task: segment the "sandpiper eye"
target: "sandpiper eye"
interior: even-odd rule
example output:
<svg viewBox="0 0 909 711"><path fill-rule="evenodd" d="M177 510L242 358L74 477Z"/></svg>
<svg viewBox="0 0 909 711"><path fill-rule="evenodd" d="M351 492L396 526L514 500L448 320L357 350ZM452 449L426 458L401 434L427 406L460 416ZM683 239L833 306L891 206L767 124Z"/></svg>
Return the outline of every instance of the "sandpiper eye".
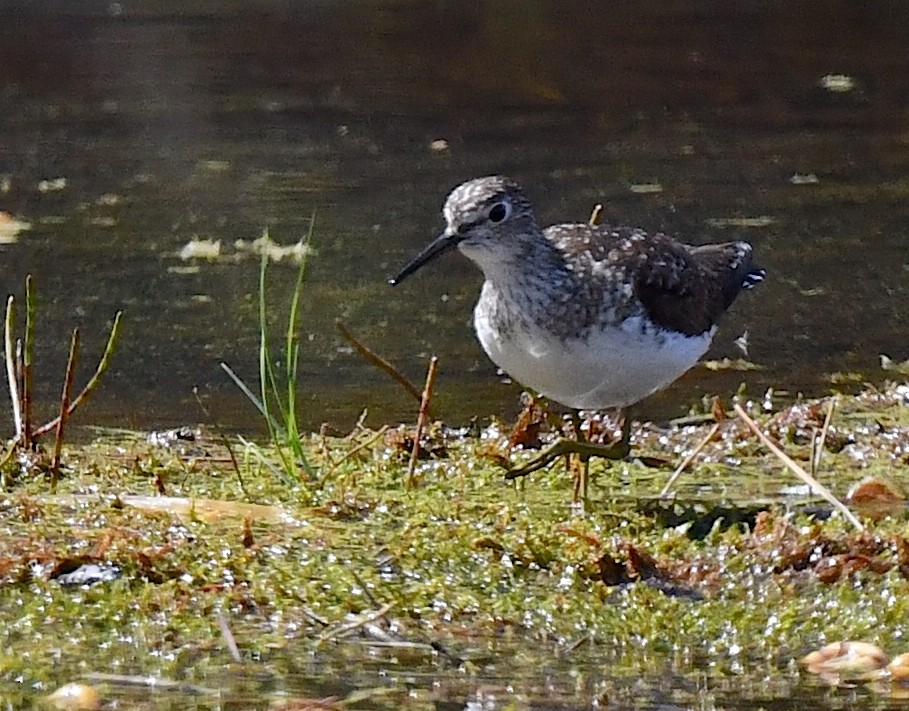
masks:
<svg viewBox="0 0 909 711"><path fill-rule="evenodd" d="M510 206L503 201L492 206L489 211L488 216L489 220L494 223L499 223L505 220L510 215Z"/></svg>

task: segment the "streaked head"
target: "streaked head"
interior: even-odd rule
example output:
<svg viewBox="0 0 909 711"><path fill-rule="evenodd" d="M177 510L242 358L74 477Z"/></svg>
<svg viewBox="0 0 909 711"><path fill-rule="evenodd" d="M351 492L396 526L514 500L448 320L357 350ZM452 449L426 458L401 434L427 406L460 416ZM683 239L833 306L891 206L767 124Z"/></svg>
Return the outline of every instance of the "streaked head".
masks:
<svg viewBox="0 0 909 711"><path fill-rule="evenodd" d="M539 233L530 204L519 186L505 176L489 176L468 181L455 188L449 195L442 210L447 224L443 233L411 261L389 283L398 284L432 259L457 246L467 256L480 266L507 258L518 250L521 236Z"/></svg>

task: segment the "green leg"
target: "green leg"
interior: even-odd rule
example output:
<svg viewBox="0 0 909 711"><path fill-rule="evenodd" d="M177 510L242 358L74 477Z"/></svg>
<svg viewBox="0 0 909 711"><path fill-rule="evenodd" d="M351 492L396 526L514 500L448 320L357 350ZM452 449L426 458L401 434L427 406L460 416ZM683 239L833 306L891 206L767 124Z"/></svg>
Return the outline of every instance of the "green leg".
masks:
<svg viewBox="0 0 909 711"><path fill-rule="evenodd" d="M581 504L582 510L587 500L588 489L589 457L582 455L578 455L579 463L579 469L576 475L573 489L572 502L573 505ZM579 443L588 443L587 438L583 432L582 427L583 423L578 410L571 410L571 417L575 435L575 440Z"/></svg>
<svg viewBox="0 0 909 711"><path fill-rule="evenodd" d="M598 457L614 460L624 459L630 451L629 441L630 437L630 419L626 416L623 423L622 436L619 441L608 445L600 445L587 442L561 438L545 449L536 457L523 466L511 469L505 474L505 480L513 480L527 475L546 467L552 462L562 456L573 454L579 455L583 460ZM586 477L581 487L586 488Z"/></svg>

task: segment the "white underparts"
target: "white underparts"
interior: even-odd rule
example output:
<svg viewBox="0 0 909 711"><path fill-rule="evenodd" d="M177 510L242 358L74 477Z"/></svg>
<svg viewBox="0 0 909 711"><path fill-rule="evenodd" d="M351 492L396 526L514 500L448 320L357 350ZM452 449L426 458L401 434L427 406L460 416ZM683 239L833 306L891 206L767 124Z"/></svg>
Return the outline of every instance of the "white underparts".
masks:
<svg viewBox="0 0 909 711"><path fill-rule="evenodd" d="M481 344L492 361L518 382L565 406L580 409L602 409L628 406L669 385L694 365L709 348L715 328L695 337L654 327L635 316L614 325L597 327L577 339L564 339L539 326L510 329L504 332L493 327L480 302L475 311L475 328Z"/></svg>

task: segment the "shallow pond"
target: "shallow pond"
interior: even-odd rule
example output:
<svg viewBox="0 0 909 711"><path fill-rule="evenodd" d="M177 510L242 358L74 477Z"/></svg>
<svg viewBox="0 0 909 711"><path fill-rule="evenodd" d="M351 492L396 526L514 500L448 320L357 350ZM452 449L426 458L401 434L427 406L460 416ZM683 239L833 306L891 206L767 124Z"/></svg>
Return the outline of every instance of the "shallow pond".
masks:
<svg viewBox="0 0 909 711"><path fill-rule="evenodd" d="M373 425L414 416L405 393L351 350L333 328L336 319L419 381L429 354L440 355L439 413L451 422L515 411L517 386L501 384L468 326L480 276L469 262L453 254L393 291L384 281L441 228L440 205L451 186L472 176L505 171L524 183L544 223L586 219L595 203L603 203L605 217L678 234L695 242L747 237L770 275L764 286L741 299L725 322L711 355L737 357L736 338L747 332L749 357L765 370L751 373L696 371L640 410L646 416L676 415L703 392L728 394L743 381L758 395L767 386L823 394L836 382L882 379L878 355L908 356L903 316L909 307L907 225L909 153L904 124L909 69L903 34L909 7L838 2L750 7L655 2L602 8L526 1L507 7L491 3L200 3L190 8L154 3L36 3L0 6L0 208L32 225L2 250L5 288L21 296L23 276L34 273L39 291L39 387L46 398L56 392L72 326L83 327L86 372L115 310L125 309L124 335L112 369L87 421L141 427L205 420L191 393L197 385L216 420L231 427L255 431L258 418L217 366L224 359L251 381L256 377L258 261L233 247L267 230L284 245L302 238L315 215L311 267L305 290L303 388L307 394L306 425L349 426L366 407ZM287 302L295 269L285 265L272 269L276 328ZM181 261L180 248L195 238L222 241L221 259Z"/></svg>
<svg viewBox="0 0 909 711"><path fill-rule="evenodd" d="M481 278L470 263L452 254L394 290L385 281L442 227L439 209L449 188L470 177L504 171L524 184L543 223L585 220L598 202L609 220L670 232L693 242L748 238L769 279L737 302L716 339L710 358L740 357L742 335L759 372L697 370L641 406L638 415L659 419L681 414L704 393L731 394L745 381L749 392L819 393L886 378L878 357L909 358L905 316L909 308L909 143L906 132L909 5L833 2L743 4L647 1L627 4L450 2L89 2L0 3L0 209L30 227L17 232L0 223L3 284L21 300L24 276L34 274L39 297L37 391L46 410L58 391L72 327L80 326L85 344L79 378L87 376L115 311L125 310L122 337L110 372L79 422L140 429L211 420L233 430L260 432L260 418L218 366L224 360L250 382L257 376L259 260L241 247L264 233L286 246L313 232L302 319L303 425L348 430L365 408L368 426L413 420L415 407L402 390L353 351L334 328L339 317L356 335L419 382L431 354L441 356L435 412L452 424L516 413L519 387L502 381L476 343L469 321ZM582 636L539 640L542 653L522 658L527 639L446 639L459 654L488 654L467 672L440 656L353 643L309 656L309 647L250 652L273 619L244 638L247 666L230 670L220 641L181 647L161 614L161 649L188 657L159 659L161 669L199 670L193 688L138 693L121 679L112 688L126 703L159 708L266 707L276 691L310 699L368 690L353 708L519 709L634 708L906 708L899 696L865 687L830 690L800 677L789 660L690 656L628 662L602 645L586 650ZM270 267L269 300L276 345L296 274L294 264ZM235 593L227 587L205 589L195 632L215 638L212 611ZM221 240L220 257L184 260L180 251L192 240ZM116 672L146 674L151 656L137 653L138 664ZM22 499L5 505L20 536ZM31 644L16 631L6 641ZM61 606L84 603L60 594ZM35 619L54 627L43 608ZM67 666L62 681L80 675Z"/></svg>

